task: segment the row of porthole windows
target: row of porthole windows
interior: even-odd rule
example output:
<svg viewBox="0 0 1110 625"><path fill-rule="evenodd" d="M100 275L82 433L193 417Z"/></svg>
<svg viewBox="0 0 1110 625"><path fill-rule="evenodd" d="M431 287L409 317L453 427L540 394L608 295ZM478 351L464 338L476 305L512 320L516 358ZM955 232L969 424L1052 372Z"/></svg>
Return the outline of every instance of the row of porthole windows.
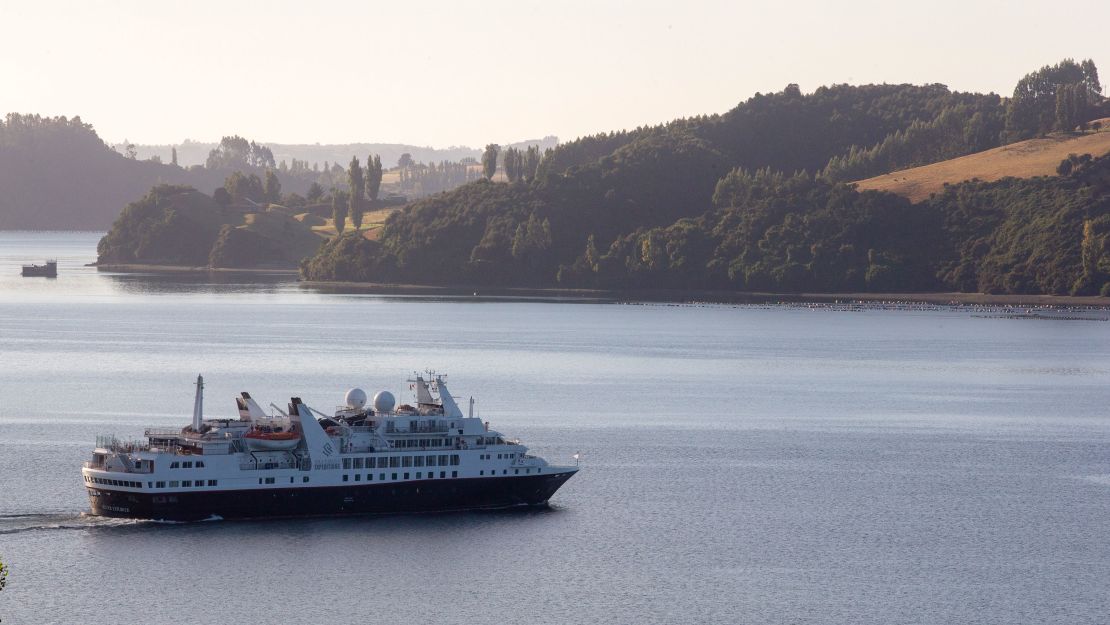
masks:
<svg viewBox="0 0 1110 625"><path fill-rule="evenodd" d="M87 483L135 488L143 488L143 483L136 481L115 480L103 478L84 476ZM206 480L190 480L176 481L168 481L168 488L191 487L204 487L206 484ZM146 484L146 488L167 488L167 481L148 482ZM214 487L218 485L218 480L207 480L207 487Z"/></svg>
<svg viewBox="0 0 1110 625"><path fill-rule="evenodd" d="M87 483L135 488L142 488L142 482L134 481L117 480L104 478L85 476L84 478Z"/></svg>
<svg viewBox="0 0 1110 625"><path fill-rule="evenodd" d="M259 484L275 484L277 478L271 477L265 478L259 478ZM308 483L311 479L307 476L302 476L302 483ZM290 483L294 483L295 479L293 476L290 476L289 481Z"/></svg>
<svg viewBox="0 0 1110 625"><path fill-rule="evenodd" d="M431 479L435 479L435 472L429 471L426 478L424 476L424 472L415 472L415 479ZM373 481L374 477L372 473L368 473L364 475L366 481ZM386 481L386 473L379 473L378 481ZM361 482L362 474L354 474L354 482ZM344 474L341 481L346 482L350 481L350 474ZM446 471L440 471L439 479L447 479ZM412 474L406 471L401 479L408 480ZM458 471L452 471L450 478L458 478ZM391 473L391 480L398 480L398 473Z"/></svg>
<svg viewBox="0 0 1110 625"><path fill-rule="evenodd" d="M170 464L170 469L184 468L186 469L190 468L194 468L194 463L196 468L204 468L205 466L204 461L182 461L175 461Z"/></svg>
<svg viewBox="0 0 1110 625"><path fill-rule="evenodd" d="M444 455L372 457L344 458L342 462L344 469L398 468L448 466L459 466L461 457L457 454Z"/></svg>
<svg viewBox="0 0 1110 625"><path fill-rule="evenodd" d="M492 469L489 473L490 476L493 476L497 475L497 471ZM514 475L520 475L520 469L514 469ZM502 475L508 475L508 470L503 468ZM530 474L531 470L530 468L525 468L525 474ZM480 476L486 475L484 470L480 472ZM537 468L537 474L540 473L541 469Z"/></svg>
<svg viewBox="0 0 1110 625"><path fill-rule="evenodd" d="M168 482L168 488L191 487L204 487L206 484L205 480L186 480L180 481L174 480ZM154 483L154 488L167 488L167 482L163 481L158 481ZM207 480L207 486L214 487L218 485L218 480ZM148 481L148 488L151 483Z"/></svg>
<svg viewBox="0 0 1110 625"><path fill-rule="evenodd" d="M503 454L497 454L497 459L514 459L519 455L516 453L505 453ZM479 458L481 460L487 460L492 459L492 454L481 454Z"/></svg>

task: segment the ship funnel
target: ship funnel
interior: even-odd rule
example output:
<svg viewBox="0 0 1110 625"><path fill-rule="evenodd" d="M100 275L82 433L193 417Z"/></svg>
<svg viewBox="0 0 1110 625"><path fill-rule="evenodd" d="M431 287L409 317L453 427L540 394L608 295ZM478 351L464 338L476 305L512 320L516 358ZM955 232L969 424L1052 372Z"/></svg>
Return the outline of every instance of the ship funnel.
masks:
<svg viewBox="0 0 1110 625"><path fill-rule="evenodd" d="M200 432L203 419L203 391L204 383L202 375L198 375L196 386L196 391L194 407L192 428L196 432Z"/></svg>

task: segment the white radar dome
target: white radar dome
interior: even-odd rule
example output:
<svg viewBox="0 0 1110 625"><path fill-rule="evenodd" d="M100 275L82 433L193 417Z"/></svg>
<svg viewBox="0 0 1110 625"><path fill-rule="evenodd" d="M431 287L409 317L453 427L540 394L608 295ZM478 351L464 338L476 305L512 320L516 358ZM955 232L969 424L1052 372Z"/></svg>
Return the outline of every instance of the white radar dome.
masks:
<svg viewBox="0 0 1110 625"><path fill-rule="evenodd" d="M345 393L345 403L347 407L355 409L361 409L366 405L367 397L366 393L362 389L356 388L352 388Z"/></svg>
<svg viewBox="0 0 1110 625"><path fill-rule="evenodd" d="M373 406L375 411L379 413L391 413L396 405L396 401L394 395L388 391L381 391L376 393L373 399Z"/></svg>

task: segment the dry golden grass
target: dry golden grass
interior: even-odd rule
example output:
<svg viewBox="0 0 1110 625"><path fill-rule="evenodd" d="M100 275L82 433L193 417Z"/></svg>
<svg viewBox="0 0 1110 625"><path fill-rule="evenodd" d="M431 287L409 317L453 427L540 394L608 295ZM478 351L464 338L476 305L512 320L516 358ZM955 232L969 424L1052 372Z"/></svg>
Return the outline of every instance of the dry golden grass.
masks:
<svg viewBox="0 0 1110 625"><path fill-rule="evenodd" d="M383 226L386 219L393 213L400 209L396 207L388 207L364 213L360 230L368 239L375 240L378 236L377 231ZM333 219L313 216L311 230L320 236L333 237L337 234ZM350 231L354 228L349 218L345 222L345 231ZM371 231L375 234L370 236Z"/></svg>
<svg viewBox="0 0 1110 625"><path fill-rule="evenodd" d="M898 171L857 182L859 190L884 190L901 195L915 202L921 201L942 190L945 183L951 184L974 179L993 181L1006 177L1025 178L1046 175L1055 175L1057 165L1070 154L1090 154L1097 157L1110 153L1110 118L1100 120L1102 128L1099 132L1076 133L1058 133L1042 138L1033 139L929 165Z"/></svg>

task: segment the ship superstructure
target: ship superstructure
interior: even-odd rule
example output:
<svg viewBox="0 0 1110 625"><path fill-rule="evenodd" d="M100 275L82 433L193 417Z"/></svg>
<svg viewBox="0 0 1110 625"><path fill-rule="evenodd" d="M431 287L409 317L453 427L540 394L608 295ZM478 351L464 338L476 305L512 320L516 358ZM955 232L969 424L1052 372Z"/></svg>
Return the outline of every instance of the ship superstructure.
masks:
<svg viewBox="0 0 1110 625"><path fill-rule="evenodd" d="M377 393L368 407L366 393L356 388L347 392L344 403L330 416L319 413L294 396L285 411L274 405L268 414L246 391L236 398L238 417L206 419L203 414L203 378L198 376L192 423L181 429L147 429L142 441L123 441L107 436L98 437L92 460L84 464L82 473L94 515L173 520L476 509L545 504L558 488L578 470L577 466L554 466L531 454L520 441L507 438L476 417L472 398L465 416L447 389L445 376L429 372L409 380L415 403L397 406L393 395L387 391Z"/></svg>

